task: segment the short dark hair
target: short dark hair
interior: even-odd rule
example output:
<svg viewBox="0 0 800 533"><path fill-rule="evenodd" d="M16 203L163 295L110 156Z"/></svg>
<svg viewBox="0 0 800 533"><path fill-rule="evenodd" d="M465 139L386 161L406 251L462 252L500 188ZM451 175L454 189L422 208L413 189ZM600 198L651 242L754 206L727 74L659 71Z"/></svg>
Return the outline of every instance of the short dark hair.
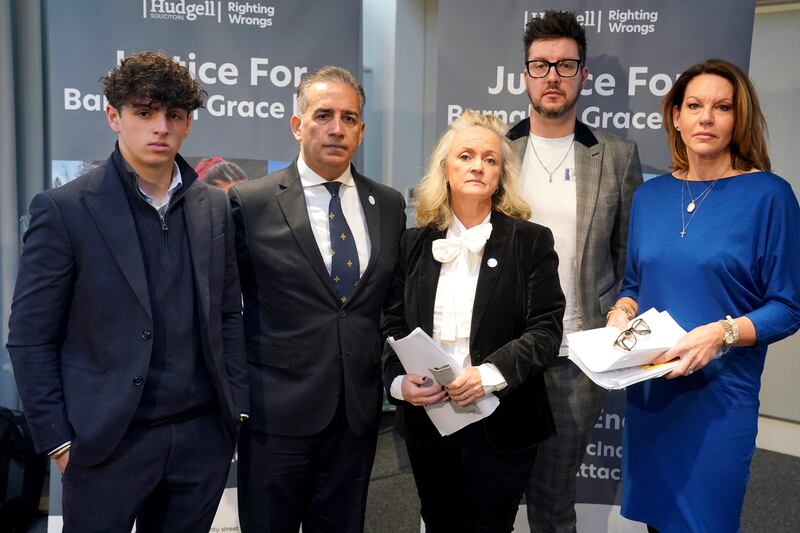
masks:
<svg viewBox="0 0 800 533"><path fill-rule="evenodd" d="M359 110L362 114L366 101L366 96L361 82L349 71L341 67L328 65L330 66L324 66L310 73L303 77L297 89L297 109L300 114L304 113L308 104L307 97L307 92L311 86L317 83L337 83L349 85L358 95L361 109Z"/></svg>
<svg viewBox="0 0 800 533"><path fill-rule="evenodd" d="M184 109L190 112L203 106L207 93L192 76L188 69L175 61L166 53L159 51L145 51L125 58L109 73L100 77L100 82L110 105L118 109L126 104L137 103L162 106L166 108Z"/></svg>
<svg viewBox="0 0 800 533"><path fill-rule="evenodd" d="M729 147L733 168L744 171L755 169L771 172L771 163L768 154L766 138L767 127L755 88L746 73L730 62L719 59L709 59L704 62L693 65L681 74L662 101L662 109L663 125L667 132L672 156L672 167L677 170L689 170L687 148L679 130L675 127L673 112L676 107L680 109L684 102L686 90L690 82L698 76L706 74L719 76L731 83L733 87L734 127Z"/></svg>
<svg viewBox="0 0 800 533"><path fill-rule="evenodd" d="M547 10L542 17L533 18L526 25L523 37L525 60L529 59L527 55L532 44L536 40L544 40L562 38L569 38L574 40L578 46L579 56L582 65L586 65L586 52L587 48L585 30L578 21L574 12Z"/></svg>

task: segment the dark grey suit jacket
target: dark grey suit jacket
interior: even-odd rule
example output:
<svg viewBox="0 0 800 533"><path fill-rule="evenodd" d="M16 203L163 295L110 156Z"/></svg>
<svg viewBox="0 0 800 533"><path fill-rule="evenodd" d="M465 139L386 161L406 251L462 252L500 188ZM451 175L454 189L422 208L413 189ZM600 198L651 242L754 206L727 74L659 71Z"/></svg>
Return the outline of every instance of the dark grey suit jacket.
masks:
<svg viewBox="0 0 800 533"><path fill-rule="evenodd" d="M485 246L477 283L471 321L470 354L472 364L493 363L507 381L507 387L497 393L501 403L492 415L480 422L491 445L500 452L514 452L530 448L555 432L542 374L557 354L561 342L564 302L557 271L558 259L553 247L553 236L548 228L492 211L492 233ZM403 238L393 294L395 300L386 313L385 335L401 338L419 326L431 336L433 328L433 312L441 265L432 255L432 241L445 237L446 232L426 227L407 230ZM399 405L398 429L411 443L440 437L422 408L391 400ZM406 373L396 355L387 343L384 352L383 380L388 395L394 377Z"/></svg>
<svg viewBox="0 0 800 533"><path fill-rule="evenodd" d="M121 176L124 171L122 159L113 155L103 165L61 187L38 194L31 203L31 224L26 233L10 318L8 346L19 391L37 451L46 452L71 439L70 461L87 466L102 462L117 447L140 402L150 363L153 323L144 261L133 216ZM238 277L230 212L223 192L194 179L183 199L192 263L204 361L216 390L222 414L233 436L238 428L239 414L249 410ZM176 157L185 181L193 171L180 156Z"/></svg>
<svg viewBox="0 0 800 533"><path fill-rule="evenodd" d="M350 428L359 435L377 429L382 401L380 382L380 359L383 341L380 330L380 322L396 261L400 237L405 227L405 205L400 193L352 171L367 224L371 247L369 262L350 300L342 307L337 299L333 283L324 263L311 228L300 178L295 161L287 168L262 178L238 184L229 191L236 228L236 242L244 302L244 315L251 390L251 427L257 431L294 436L310 436L324 429L332 419L342 395Z"/></svg>
<svg viewBox="0 0 800 533"><path fill-rule="evenodd" d="M637 147L635 143L603 131L590 128L581 122L576 122L574 143L576 170L577 204L577 259L578 313L583 330L605 326L605 313L618 297L619 284L623 276L631 202L634 191L643 181ZM530 120L526 118L515 125L507 134L521 161L524 156L529 134Z"/></svg>

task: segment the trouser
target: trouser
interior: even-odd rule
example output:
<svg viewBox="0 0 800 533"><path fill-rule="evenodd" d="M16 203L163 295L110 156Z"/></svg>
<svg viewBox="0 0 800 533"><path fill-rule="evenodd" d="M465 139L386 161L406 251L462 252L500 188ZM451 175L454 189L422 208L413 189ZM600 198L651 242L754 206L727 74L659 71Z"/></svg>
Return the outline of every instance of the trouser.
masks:
<svg viewBox="0 0 800 533"><path fill-rule="evenodd" d="M575 501L576 497L576 474L583 458L590 433L603 407L607 391L591 382L570 360L564 364L552 367L545 372L544 377L557 434L540 444L536 459L526 492L527 513L531 533L574 533L576 529Z"/></svg>
<svg viewBox="0 0 800 533"><path fill-rule="evenodd" d="M226 428L218 412L213 412L185 421L148 428L133 426L127 430L120 443L108 459L95 466L81 466L70 460L62 478L64 533L129 533L135 520L138 533L162 532L195 533L209 530L230 472L235 440L230 430Z"/></svg>

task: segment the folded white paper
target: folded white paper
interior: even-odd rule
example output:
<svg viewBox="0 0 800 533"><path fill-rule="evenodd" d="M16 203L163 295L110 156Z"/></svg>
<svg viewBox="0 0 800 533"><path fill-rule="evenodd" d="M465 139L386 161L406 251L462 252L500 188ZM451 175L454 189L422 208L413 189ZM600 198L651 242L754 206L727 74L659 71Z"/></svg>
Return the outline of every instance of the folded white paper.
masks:
<svg viewBox="0 0 800 533"><path fill-rule="evenodd" d="M639 318L643 319L651 331L649 335L636 335L636 343L633 350L625 351L613 346L620 333L619 329L612 327L600 328L568 334L569 358L594 382L607 389L620 389L632 384L664 375L677 366L678 361L655 365L648 364L671 347L686 333L665 310L660 312L652 308L629 322L628 326Z"/></svg>
<svg viewBox="0 0 800 533"><path fill-rule="evenodd" d="M419 326L407 336L399 340L389 337L387 341L398 356L406 373L429 377L435 384L431 369L449 364L458 376L464 371L462 364L452 358L425 333ZM443 436L450 435L472 423L476 422L492 414L499 404L499 399L493 394L489 394L473 402L480 412L456 412L451 401L447 401L425 407L427 414L439 432Z"/></svg>

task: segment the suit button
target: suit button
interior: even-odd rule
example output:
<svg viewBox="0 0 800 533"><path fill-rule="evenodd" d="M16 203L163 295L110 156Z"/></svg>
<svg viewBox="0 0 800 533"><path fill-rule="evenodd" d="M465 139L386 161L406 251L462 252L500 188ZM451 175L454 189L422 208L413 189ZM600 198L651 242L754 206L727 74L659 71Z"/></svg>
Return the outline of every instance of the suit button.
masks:
<svg viewBox="0 0 800 533"><path fill-rule="evenodd" d="M151 339L152 335L152 332L149 330L143 330L141 334L141 336L143 340L147 340Z"/></svg>
<svg viewBox="0 0 800 533"><path fill-rule="evenodd" d="M338 360L342 360L343 358L343 356L341 350L340 350L336 352L336 359Z"/></svg>
<svg viewBox="0 0 800 533"><path fill-rule="evenodd" d="M133 380L133 384L136 386L142 386L145 380L144 379L142 376L135 376Z"/></svg>
<svg viewBox="0 0 800 533"><path fill-rule="evenodd" d="M345 318L347 315L346 311L340 311L339 316L341 318Z"/></svg>

